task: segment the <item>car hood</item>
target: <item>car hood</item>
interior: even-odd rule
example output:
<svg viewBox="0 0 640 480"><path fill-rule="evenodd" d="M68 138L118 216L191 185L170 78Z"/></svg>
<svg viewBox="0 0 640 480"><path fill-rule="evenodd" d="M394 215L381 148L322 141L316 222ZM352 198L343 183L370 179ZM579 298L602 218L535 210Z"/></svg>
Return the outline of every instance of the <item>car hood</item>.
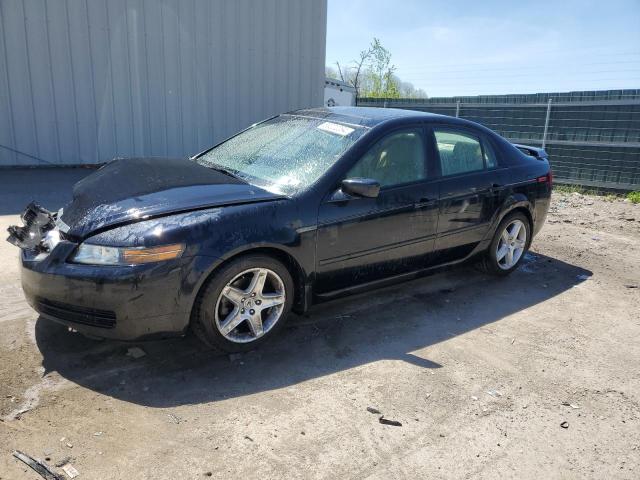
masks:
<svg viewBox="0 0 640 480"><path fill-rule="evenodd" d="M72 201L64 207L57 224L71 237L81 238L114 226L169 214L205 208L277 200L285 197L270 192L219 171L205 167L189 159L135 158L131 159L116 159L74 185Z"/></svg>

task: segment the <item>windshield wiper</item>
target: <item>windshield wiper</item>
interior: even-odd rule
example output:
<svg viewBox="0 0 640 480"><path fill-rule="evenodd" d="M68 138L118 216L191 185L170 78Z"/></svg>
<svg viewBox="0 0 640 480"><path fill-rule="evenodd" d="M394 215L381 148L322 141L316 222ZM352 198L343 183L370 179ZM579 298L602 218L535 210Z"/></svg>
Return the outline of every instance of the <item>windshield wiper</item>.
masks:
<svg viewBox="0 0 640 480"><path fill-rule="evenodd" d="M239 180L245 183L248 183L236 173L232 170L226 167L221 166L216 164L208 164L207 167L223 173L229 176Z"/></svg>

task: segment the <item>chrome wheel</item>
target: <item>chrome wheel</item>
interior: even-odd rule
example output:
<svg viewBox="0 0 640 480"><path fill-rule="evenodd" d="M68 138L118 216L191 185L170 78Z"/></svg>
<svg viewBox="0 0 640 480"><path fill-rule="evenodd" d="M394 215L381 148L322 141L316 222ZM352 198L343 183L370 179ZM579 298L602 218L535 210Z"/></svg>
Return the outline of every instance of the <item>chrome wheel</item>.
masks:
<svg viewBox="0 0 640 480"><path fill-rule="evenodd" d="M215 306L215 321L217 329L227 340L238 343L249 343L261 337L274 327L282 315L285 305L285 289L283 281L274 271L264 268L253 268L244 271L234 277L222 290Z"/></svg>
<svg viewBox="0 0 640 480"><path fill-rule="evenodd" d="M516 264L523 254L525 249L527 238L527 230L523 222L518 219L516 219L507 225L502 233L496 248L496 257L499 267L504 270L509 270Z"/></svg>

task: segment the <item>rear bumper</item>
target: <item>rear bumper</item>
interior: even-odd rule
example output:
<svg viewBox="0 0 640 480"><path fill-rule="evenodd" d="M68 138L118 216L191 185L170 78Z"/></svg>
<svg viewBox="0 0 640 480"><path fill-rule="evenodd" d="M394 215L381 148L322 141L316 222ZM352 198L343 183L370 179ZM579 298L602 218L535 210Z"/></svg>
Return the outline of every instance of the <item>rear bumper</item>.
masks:
<svg viewBox="0 0 640 480"><path fill-rule="evenodd" d="M544 197L536 200L535 206L533 228L532 237L536 236L542 228L546 220L548 212L550 205L550 197Z"/></svg>
<svg viewBox="0 0 640 480"><path fill-rule="evenodd" d="M61 250L75 247L65 243L60 244L45 260L33 261L22 251L21 256L21 274L23 291L28 302L43 317L71 327L83 333L98 337L122 340L132 340L147 337L162 337L182 334L187 329L196 285L188 280L193 277L193 264L198 257L183 258L174 261L128 267L77 265L58 260L67 257Z"/></svg>

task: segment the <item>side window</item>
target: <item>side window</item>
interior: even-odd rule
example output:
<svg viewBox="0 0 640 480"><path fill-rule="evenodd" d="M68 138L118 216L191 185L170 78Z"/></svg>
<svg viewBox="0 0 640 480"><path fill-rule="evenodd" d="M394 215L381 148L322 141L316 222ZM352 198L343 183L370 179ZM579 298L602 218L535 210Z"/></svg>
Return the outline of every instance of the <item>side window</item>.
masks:
<svg viewBox="0 0 640 480"><path fill-rule="evenodd" d="M379 140L354 166L347 174L347 178L361 177L374 179L378 181L382 187L417 181L426 178L425 149L420 129L411 129L393 133Z"/></svg>
<svg viewBox="0 0 640 480"><path fill-rule="evenodd" d="M476 137L459 132L455 132L448 130L440 130L436 128L434 132L440 159L442 176L478 171L484 169L484 163L481 145Z"/></svg>
<svg viewBox="0 0 640 480"><path fill-rule="evenodd" d="M498 165L497 160L495 154L495 152L491 146L488 141L484 140L483 143L484 158L486 165L487 169L496 168Z"/></svg>

